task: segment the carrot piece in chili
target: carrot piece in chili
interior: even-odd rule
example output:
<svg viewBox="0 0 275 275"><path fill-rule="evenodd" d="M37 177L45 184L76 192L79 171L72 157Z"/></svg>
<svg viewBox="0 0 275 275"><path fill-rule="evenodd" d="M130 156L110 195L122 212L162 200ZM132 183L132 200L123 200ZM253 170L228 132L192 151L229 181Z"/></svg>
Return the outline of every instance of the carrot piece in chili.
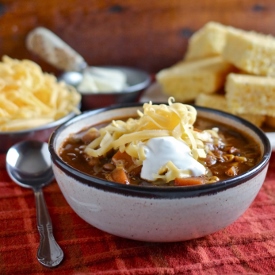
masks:
<svg viewBox="0 0 275 275"><path fill-rule="evenodd" d="M130 183L126 173L122 167L118 167L120 168L115 168L110 174L111 177L113 181L119 183L124 184L128 184Z"/></svg>
<svg viewBox="0 0 275 275"><path fill-rule="evenodd" d="M175 178L175 182L174 185L177 186L186 186L201 185L205 183L205 182L204 178L200 177L188 177L186 178Z"/></svg>
<svg viewBox="0 0 275 275"><path fill-rule="evenodd" d="M129 168L134 165L134 164L133 160L131 156L125 152L120 152L119 150L113 155L112 159L113 163L118 164L120 162L122 163L124 168L127 170Z"/></svg>

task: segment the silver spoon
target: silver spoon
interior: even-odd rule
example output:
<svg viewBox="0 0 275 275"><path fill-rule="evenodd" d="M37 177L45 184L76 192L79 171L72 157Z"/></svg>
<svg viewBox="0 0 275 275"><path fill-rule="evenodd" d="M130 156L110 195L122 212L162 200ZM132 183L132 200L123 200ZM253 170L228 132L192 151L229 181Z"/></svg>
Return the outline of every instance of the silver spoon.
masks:
<svg viewBox="0 0 275 275"><path fill-rule="evenodd" d="M34 141L23 141L12 146L8 151L6 157L6 168L9 175L13 181L23 187L32 188L34 192L37 212L37 225L40 236L40 243L37 254L38 261L43 265L47 267L53 267L58 265L62 261L64 254L62 250L55 240L52 231L52 224L43 195L42 187L50 183L54 179L51 163L51 157L48 148L48 144L44 142Z"/></svg>
<svg viewBox="0 0 275 275"><path fill-rule="evenodd" d="M66 71L77 71L82 72L89 67L87 63L82 56L66 43L59 37L48 29L43 27L37 27L29 33L26 38L26 45L27 49L34 53L47 62L52 65L61 70Z"/></svg>

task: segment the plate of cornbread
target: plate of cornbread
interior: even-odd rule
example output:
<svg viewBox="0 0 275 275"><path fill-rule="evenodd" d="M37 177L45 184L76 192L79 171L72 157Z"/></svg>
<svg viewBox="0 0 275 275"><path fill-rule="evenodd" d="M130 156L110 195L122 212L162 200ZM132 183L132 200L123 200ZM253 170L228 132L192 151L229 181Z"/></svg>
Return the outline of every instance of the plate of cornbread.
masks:
<svg viewBox="0 0 275 275"><path fill-rule="evenodd" d="M192 102L197 105L201 106L214 108L234 114L243 118L251 122L264 130L269 138L274 151L275 149L275 37L270 35L248 30L239 29L231 26L227 26L217 22L208 22L200 29L193 33L188 42L187 50L182 59L170 67L160 70L156 75L156 81L145 93L143 98L159 101L168 97L173 96L176 101L185 102Z"/></svg>

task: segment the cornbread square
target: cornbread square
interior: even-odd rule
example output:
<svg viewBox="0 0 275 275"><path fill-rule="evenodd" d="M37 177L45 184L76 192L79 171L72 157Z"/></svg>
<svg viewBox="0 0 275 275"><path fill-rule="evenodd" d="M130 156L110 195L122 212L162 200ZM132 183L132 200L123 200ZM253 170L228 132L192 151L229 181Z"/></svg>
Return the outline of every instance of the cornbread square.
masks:
<svg viewBox="0 0 275 275"><path fill-rule="evenodd" d="M244 119L245 119L250 122L259 127L261 127L265 121L265 116L263 115L251 114L245 113L247 114L234 114L238 116L239 116Z"/></svg>
<svg viewBox="0 0 275 275"><path fill-rule="evenodd" d="M247 113L262 115L275 116L275 110L274 106L275 98L275 78L260 76L247 75L230 73L227 77L225 85L226 97L228 106L233 112L242 114Z"/></svg>
<svg viewBox="0 0 275 275"><path fill-rule="evenodd" d="M201 28L197 31L190 37L187 49L184 60L192 60L220 55L221 55L226 42L226 38L227 32L230 27L226 26L216 22L210 22L206 24Z"/></svg>
<svg viewBox="0 0 275 275"><path fill-rule="evenodd" d="M224 95L214 94L199 94L195 100L195 103L196 105L205 107L212 108L223 111L228 112L228 108L226 99Z"/></svg>
<svg viewBox="0 0 275 275"><path fill-rule="evenodd" d="M254 32L249 32L238 30L234 30L232 29L227 32L227 40L223 49L222 54L223 58L229 62L233 64L238 68L248 73L257 75L268 76L275 76L275 38L269 35L266 35Z"/></svg>
<svg viewBox="0 0 275 275"><path fill-rule="evenodd" d="M227 73L234 71L234 66L225 61L219 56L217 57L213 57L200 60L190 61L188 62L182 61L169 68L164 69L156 74L156 78L157 82L162 86L163 93L169 96L173 96L177 101L184 102L192 101L196 98L198 94L203 93L214 93L220 89L224 84Z"/></svg>
<svg viewBox="0 0 275 275"><path fill-rule="evenodd" d="M211 108L234 114L234 112L229 109L225 95L207 94L199 94L195 101L195 105ZM262 125L265 120L265 116L263 115L252 114L244 113L246 114L241 114L235 113L235 115L239 116L249 121L255 125L259 127L262 126Z"/></svg>

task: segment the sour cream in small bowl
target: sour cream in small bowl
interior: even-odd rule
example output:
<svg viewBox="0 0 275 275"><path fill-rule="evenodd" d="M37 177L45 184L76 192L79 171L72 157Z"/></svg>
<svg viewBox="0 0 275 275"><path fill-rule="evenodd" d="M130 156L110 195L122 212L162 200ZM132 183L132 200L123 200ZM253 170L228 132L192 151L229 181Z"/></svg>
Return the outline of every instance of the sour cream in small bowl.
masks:
<svg viewBox="0 0 275 275"><path fill-rule="evenodd" d="M81 72L77 72L71 71L63 73L59 78L60 81L63 81L68 84L75 87L82 96L82 110L87 110L106 107L116 104L120 104L132 102L137 102L140 98L145 90L151 84L151 76L146 71L135 68L123 66L100 66L96 67L90 67Z"/></svg>

